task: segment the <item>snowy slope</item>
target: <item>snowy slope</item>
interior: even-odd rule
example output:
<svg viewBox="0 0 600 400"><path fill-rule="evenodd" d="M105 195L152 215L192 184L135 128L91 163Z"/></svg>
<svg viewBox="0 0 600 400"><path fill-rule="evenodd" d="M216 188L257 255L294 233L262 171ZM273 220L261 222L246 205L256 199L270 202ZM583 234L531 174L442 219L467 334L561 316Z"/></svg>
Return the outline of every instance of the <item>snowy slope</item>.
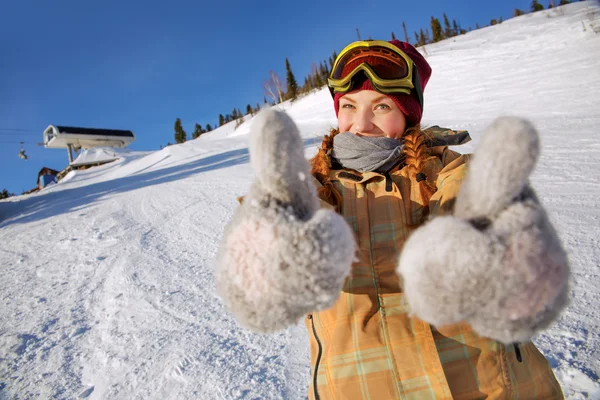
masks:
<svg viewBox="0 0 600 400"><path fill-rule="evenodd" d="M0 204L0 399L56 398L121 399L304 399L309 379L308 335L301 324L284 332L264 337L241 330L223 308L215 293L212 277L214 258L223 229L236 207L236 197L245 193L253 177L248 162L248 133L253 120L249 119L235 131L233 122L190 142L154 152L122 152L118 161L84 171L71 172L64 180L32 196L9 198ZM591 2L582 2L521 17L425 48L434 73L426 92L425 123L470 130L474 142L457 150L470 152L487 124L502 113L530 117L542 133L543 151L533 182L569 252L573 269L572 303L557 325L534 340L552 364L568 398L600 398L600 178L600 112L600 35L593 32L600 27L600 14ZM284 107L299 125L308 157L314 154L323 134L336 123L328 90L321 90Z"/></svg>

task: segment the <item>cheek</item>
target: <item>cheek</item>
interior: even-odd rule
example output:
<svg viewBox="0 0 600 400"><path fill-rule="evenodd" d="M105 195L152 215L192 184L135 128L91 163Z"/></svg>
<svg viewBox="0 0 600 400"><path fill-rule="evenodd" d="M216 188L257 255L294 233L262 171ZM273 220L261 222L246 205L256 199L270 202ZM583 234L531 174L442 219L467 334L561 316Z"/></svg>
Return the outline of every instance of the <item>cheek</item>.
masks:
<svg viewBox="0 0 600 400"><path fill-rule="evenodd" d="M349 131L351 126L352 126L352 122L350 116L346 115L348 114L341 111L340 111L338 115L338 127L340 131L341 132L345 132Z"/></svg>
<svg viewBox="0 0 600 400"><path fill-rule="evenodd" d="M406 121L402 118L390 118L381 122L380 127L387 137L398 139L402 137L406 128Z"/></svg>

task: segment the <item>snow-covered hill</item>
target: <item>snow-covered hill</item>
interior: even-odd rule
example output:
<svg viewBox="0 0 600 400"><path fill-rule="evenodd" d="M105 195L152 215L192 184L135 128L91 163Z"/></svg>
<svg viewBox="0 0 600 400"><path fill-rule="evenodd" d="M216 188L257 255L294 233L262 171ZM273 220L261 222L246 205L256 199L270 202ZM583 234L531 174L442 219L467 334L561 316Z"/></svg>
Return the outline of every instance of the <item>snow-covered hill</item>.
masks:
<svg viewBox="0 0 600 400"><path fill-rule="evenodd" d="M275 335L259 336L240 329L216 297L212 277L215 253L224 227L236 207L236 197L245 193L253 177L248 162L248 133L253 120L249 119L235 131L232 122L191 142L148 153L120 151L118 161L81 172L72 172L62 181L32 196L9 198L0 204L0 399L56 398L123 399L304 399L309 380L308 336L302 324ZM588 1L516 18L426 47L426 55L435 72L426 91L425 123L469 130L475 141L458 151L471 152L486 125L501 113L530 117L541 132L544 151L532 181L557 227L569 253L573 270L572 303L555 327L535 339L555 370L568 398L600 398L600 172L600 111L600 33L600 11ZM298 124L304 138L307 157L314 154L323 134L336 123L329 92L322 90L283 106Z"/></svg>

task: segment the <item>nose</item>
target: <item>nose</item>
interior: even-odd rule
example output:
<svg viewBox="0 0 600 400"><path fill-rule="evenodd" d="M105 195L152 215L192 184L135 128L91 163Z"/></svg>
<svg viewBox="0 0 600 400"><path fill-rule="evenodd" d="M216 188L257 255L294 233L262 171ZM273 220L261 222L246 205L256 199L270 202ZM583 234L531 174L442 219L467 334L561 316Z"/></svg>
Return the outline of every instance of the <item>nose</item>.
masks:
<svg viewBox="0 0 600 400"><path fill-rule="evenodd" d="M355 131L354 133L360 134L361 133L368 133L372 131L374 125L372 119L373 119L373 115L370 109L366 108L363 108L356 111L353 123L353 127Z"/></svg>

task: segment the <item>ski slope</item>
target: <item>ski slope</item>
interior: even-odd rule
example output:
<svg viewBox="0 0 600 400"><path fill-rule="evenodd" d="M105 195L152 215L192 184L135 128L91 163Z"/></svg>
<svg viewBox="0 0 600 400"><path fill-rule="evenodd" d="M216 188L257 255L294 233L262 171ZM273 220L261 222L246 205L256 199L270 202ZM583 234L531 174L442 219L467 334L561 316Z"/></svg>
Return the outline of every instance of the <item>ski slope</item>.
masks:
<svg viewBox="0 0 600 400"><path fill-rule="evenodd" d="M224 227L236 208L236 197L246 193L253 177L248 161L248 134L253 120L249 117L236 131L232 122L195 140L154 152L118 151L119 160L99 167L70 173L60 182L34 195L14 197L0 202L0 399L305 399L310 376L308 336L302 323L281 333L262 336L240 329L216 296L212 277L215 255ZM424 123L469 130L474 141L455 150L471 152L486 126L498 115L511 114L531 118L542 136L542 157L531 180L568 250L573 270L571 304L556 325L533 340L551 363L568 399L600 398L600 135L600 31L600 11L589 1L523 16L426 47L426 56L434 71L426 92ZM307 157L314 155L324 133L336 123L329 91L324 89L282 106L300 127Z"/></svg>

